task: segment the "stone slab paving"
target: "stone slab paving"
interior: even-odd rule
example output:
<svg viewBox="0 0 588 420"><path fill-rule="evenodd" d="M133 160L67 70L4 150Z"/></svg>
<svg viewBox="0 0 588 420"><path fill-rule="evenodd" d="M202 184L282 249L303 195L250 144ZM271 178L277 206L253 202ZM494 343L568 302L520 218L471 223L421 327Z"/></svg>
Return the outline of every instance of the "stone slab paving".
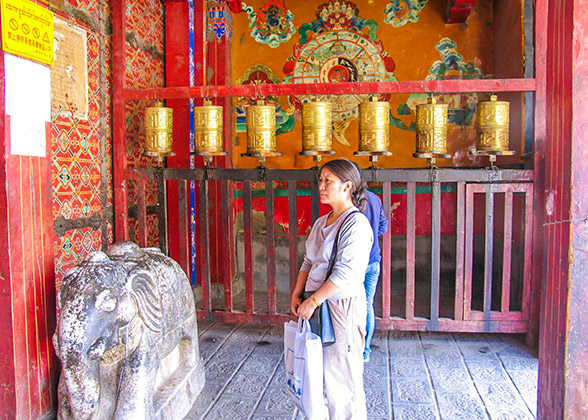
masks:
<svg viewBox="0 0 588 420"><path fill-rule="evenodd" d="M521 336L485 334L420 333L415 332L379 331L374 336L371 360L365 364L364 379L369 420L530 420L536 418L538 365L537 353L525 347ZM286 393L283 356L283 332L281 327L238 325L201 322L199 326L201 355L206 367L206 385L185 420L305 420L303 414L298 411Z"/></svg>

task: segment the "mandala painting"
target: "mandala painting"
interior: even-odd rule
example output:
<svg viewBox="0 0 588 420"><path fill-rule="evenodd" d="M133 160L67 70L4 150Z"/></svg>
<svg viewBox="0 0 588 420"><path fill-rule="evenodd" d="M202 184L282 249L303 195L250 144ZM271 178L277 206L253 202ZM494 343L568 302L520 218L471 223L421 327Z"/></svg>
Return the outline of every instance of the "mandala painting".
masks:
<svg viewBox="0 0 588 420"><path fill-rule="evenodd" d="M236 121L236 132L246 132L246 108L251 105L256 105L258 100L263 100L266 105L272 105L276 107L276 134L279 134L291 131L295 125L294 115L294 109L283 111L281 107L278 97L271 97L249 96L245 97L238 97L235 99ZM242 76L236 80L236 85L265 84L279 84L280 80L273 72L269 66L258 63L247 68Z"/></svg>
<svg viewBox="0 0 588 420"><path fill-rule="evenodd" d="M277 47L282 43L288 41L295 32L295 28L292 22L293 18L293 14L286 7L283 0L266 0L257 11L243 3L243 10L246 12L249 19L249 27L252 28L251 35L256 41L262 44L266 44L273 49Z"/></svg>
<svg viewBox="0 0 588 420"><path fill-rule="evenodd" d="M435 61L429 70L429 74L425 80L469 79L481 79L486 77L482 71L478 68L481 64L477 58L472 62L464 62L463 56L456 51L457 43L449 38L443 38L436 44L436 50L441 54L441 60ZM462 94L442 94L437 96L439 102L449 104L448 119L448 123L465 127L472 125L478 101L478 93L464 93ZM419 103L426 103L427 94L412 94L406 104L414 110Z"/></svg>
<svg viewBox="0 0 588 420"><path fill-rule="evenodd" d="M359 8L352 2L333 0L318 7L315 21L302 25L299 30L301 38L300 43L294 46L294 53L288 60L284 67L285 78L283 83L322 83L384 81L396 80L393 74L395 63L384 49L381 41L376 39L377 23L371 20L364 20L359 15ZM333 103L334 136L341 143L350 145L343 135L350 121L358 117L358 105L368 100L371 95L363 94L353 94L349 95L334 95L294 96L288 99L299 110L302 103L310 101L328 101ZM367 37L361 30L368 27ZM388 100L389 96L380 99Z"/></svg>
<svg viewBox="0 0 588 420"><path fill-rule="evenodd" d="M424 8L428 0L391 0L384 12L386 16L383 22L390 24L395 27L399 27L411 22L417 22L419 19L418 13Z"/></svg>

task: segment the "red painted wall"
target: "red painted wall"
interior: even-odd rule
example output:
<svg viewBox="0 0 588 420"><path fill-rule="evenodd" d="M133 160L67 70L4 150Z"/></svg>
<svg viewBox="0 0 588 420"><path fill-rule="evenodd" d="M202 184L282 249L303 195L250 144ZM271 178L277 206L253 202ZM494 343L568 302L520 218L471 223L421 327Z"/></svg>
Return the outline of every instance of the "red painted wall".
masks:
<svg viewBox="0 0 588 420"><path fill-rule="evenodd" d="M0 252L0 332L0 419L36 419L46 414L54 407L56 400L57 365L51 340L55 325L55 281L52 224L52 192L49 157L35 157L11 155L9 125L5 113L4 55L0 53L0 169L0 241L3 245ZM47 152L51 146L47 141Z"/></svg>

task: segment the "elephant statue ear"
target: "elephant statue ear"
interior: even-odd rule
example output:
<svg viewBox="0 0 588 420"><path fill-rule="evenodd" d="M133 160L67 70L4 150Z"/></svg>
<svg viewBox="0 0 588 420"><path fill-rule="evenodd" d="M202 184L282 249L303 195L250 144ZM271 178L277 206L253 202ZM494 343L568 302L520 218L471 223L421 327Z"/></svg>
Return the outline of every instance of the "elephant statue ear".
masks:
<svg viewBox="0 0 588 420"><path fill-rule="evenodd" d="M146 326L155 333L160 333L163 328L163 314L159 291L157 286L152 277L145 273L139 273L134 276L131 283L131 295L136 299L139 314Z"/></svg>

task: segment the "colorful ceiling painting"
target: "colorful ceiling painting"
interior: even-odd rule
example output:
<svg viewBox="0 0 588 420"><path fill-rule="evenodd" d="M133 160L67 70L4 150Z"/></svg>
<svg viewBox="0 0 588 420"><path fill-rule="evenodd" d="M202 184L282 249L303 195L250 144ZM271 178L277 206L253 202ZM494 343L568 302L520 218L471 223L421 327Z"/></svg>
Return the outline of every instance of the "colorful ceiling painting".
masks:
<svg viewBox="0 0 588 420"><path fill-rule="evenodd" d="M230 38L231 32L229 29L231 21L230 20L230 13L224 5L220 5L222 6L209 7L207 14L207 28L208 34L213 34L212 37L220 40L224 35Z"/></svg>
<svg viewBox="0 0 588 420"><path fill-rule="evenodd" d="M441 60L435 61L429 70L429 74L425 80L469 79L479 79L487 77L479 68L481 64L480 60L476 58L473 62L465 62L463 56L457 52L457 42L447 38L443 38L434 46L441 56ZM464 127L472 126L478 101L478 93L465 93L463 94L441 94L436 96L439 102L449 104L448 117L448 123ZM417 104L426 102L427 94L412 94L407 101L407 105L413 110L415 109Z"/></svg>
<svg viewBox="0 0 588 420"><path fill-rule="evenodd" d="M295 124L294 113L294 109L282 110L278 97L251 96L249 97L237 97L234 102L236 113L236 132L246 132L246 110L249 105L256 105L261 99L267 105L272 105L276 107L276 134L279 134L291 131ZM245 71L243 75L236 80L236 85L263 84L279 84L280 80L273 72L269 66L258 63L251 66Z"/></svg>
<svg viewBox="0 0 588 420"><path fill-rule="evenodd" d="M419 19L419 13L425 6L428 0L391 0L384 12L386 16L384 20L385 23L390 24L395 27L399 27L412 22L417 22Z"/></svg>
<svg viewBox="0 0 588 420"><path fill-rule="evenodd" d="M376 39L377 23L371 20L365 20L359 16L359 10L354 3L342 1L331 1L317 7L315 21L302 25L299 30L301 38L300 43L295 45L293 55L289 57L284 67L285 78L283 83L321 83L383 81L396 80L394 75L395 63L388 53L384 50L382 42ZM323 95L290 97L289 100L297 109L301 109L301 103L311 101L328 101L333 103L334 137L343 144L350 145L344 135L350 121L357 118L359 104L368 100L370 95L351 94L349 95ZM363 32L363 28L368 28L368 36ZM308 38L310 31L312 35Z"/></svg>
<svg viewBox="0 0 588 420"><path fill-rule="evenodd" d="M276 48L282 43L288 41L295 32L295 28L292 22L294 17L291 11L287 9L283 0L267 0L256 11L251 7L243 3L243 11L246 12L249 19L249 27L252 28L251 35L257 42L267 45L272 48Z"/></svg>

